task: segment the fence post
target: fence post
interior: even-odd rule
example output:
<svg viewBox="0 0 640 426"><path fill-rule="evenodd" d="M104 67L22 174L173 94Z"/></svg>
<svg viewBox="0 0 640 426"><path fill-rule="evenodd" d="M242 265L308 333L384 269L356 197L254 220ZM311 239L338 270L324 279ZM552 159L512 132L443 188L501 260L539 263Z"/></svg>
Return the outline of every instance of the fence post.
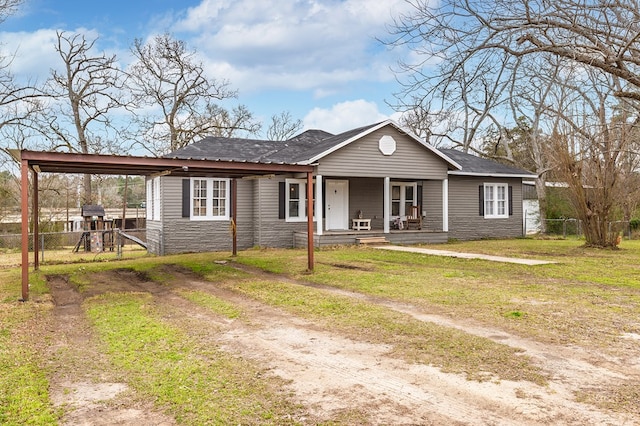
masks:
<svg viewBox="0 0 640 426"><path fill-rule="evenodd" d="M41 233L40 236L41 241L40 245L41 251L41 262L44 262L44 254L45 250L44 243L45 239L44 238L44 233Z"/></svg>
<svg viewBox="0 0 640 426"><path fill-rule="evenodd" d="M566 218L563 218L563 238L566 238Z"/></svg>

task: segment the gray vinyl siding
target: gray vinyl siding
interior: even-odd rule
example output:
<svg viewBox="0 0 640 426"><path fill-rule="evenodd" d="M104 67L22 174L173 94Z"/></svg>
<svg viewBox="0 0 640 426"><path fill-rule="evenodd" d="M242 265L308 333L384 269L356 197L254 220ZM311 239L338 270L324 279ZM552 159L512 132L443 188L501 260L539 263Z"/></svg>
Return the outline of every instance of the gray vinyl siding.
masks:
<svg viewBox="0 0 640 426"><path fill-rule="evenodd" d="M362 211L363 218L371 219L371 225L372 229L383 229L384 199L384 179L378 178L371 179L357 178L353 178L349 180L349 219L357 218L357 211ZM351 222L348 226L351 227Z"/></svg>
<svg viewBox="0 0 640 426"><path fill-rule="evenodd" d="M161 186L162 194L162 224L161 229L163 254L210 251L231 251L233 242L230 227L230 220L212 221L196 221L182 217L182 178L174 177L163 177ZM253 246L253 204L251 182L238 179L237 218L237 244L239 249L245 249Z"/></svg>
<svg viewBox="0 0 640 426"><path fill-rule="evenodd" d="M442 181L423 181L423 204L422 208L426 215L423 221L424 228L430 230L441 231L443 222L442 217Z"/></svg>
<svg viewBox="0 0 640 426"><path fill-rule="evenodd" d="M307 227L307 222L288 222L284 219L279 219L279 183L285 181L284 175L269 179L255 179L255 185L254 196L256 200L255 226L256 228L254 245L261 247L289 248L294 246L293 237L294 231L306 231Z"/></svg>
<svg viewBox="0 0 640 426"><path fill-rule="evenodd" d="M447 165L445 161L427 148L422 146L413 139L396 131L393 127L387 126L361 138L319 160L317 173L326 176L377 177L391 177L397 179L445 179L447 174ZM383 155L379 149L379 139L385 135L392 136L396 142L396 151L390 156Z"/></svg>
<svg viewBox="0 0 640 426"><path fill-rule="evenodd" d="M509 238L522 236L523 232L522 217L522 190L521 179L509 178L511 179L455 176L451 175L449 179L449 238L464 240L487 238ZM512 187L513 214L507 218L486 219L479 215L479 186L484 183L505 183Z"/></svg>
<svg viewBox="0 0 640 426"><path fill-rule="evenodd" d="M158 221L146 221L146 230L147 248L148 252L153 254L160 255L164 254L162 247L162 222Z"/></svg>

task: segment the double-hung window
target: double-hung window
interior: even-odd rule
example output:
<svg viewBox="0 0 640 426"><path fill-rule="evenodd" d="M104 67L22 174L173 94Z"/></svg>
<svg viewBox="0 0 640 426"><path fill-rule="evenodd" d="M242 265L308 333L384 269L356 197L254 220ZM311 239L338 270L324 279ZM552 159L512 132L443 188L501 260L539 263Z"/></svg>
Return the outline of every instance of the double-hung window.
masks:
<svg viewBox="0 0 640 426"><path fill-rule="evenodd" d="M285 191L286 197L285 202L286 216L286 220L291 222L300 221L306 221L308 216L307 199L307 184L305 179L287 179L285 183ZM313 193L315 195L315 184L314 182ZM314 212L315 214L315 198L314 201Z"/></svg>
<svg viewBox="0 0 640 426"><path fill-rule="evenodd" d="M391 217L394 219L400 216L405 216L411 212L411 207L417 205L417 183L413 182L409 182L405 183L401 182L392 182L391 187Z"/></svg>
<svg viewBox="0 0 640 426"><path fill-rule="evenodd" d="M229 208L230 203L229 196L229 192L230 179L208 178L191 178L191 199L190 218L194 220L228 220L230 215Z"/></svg>
<svg viewBox="0 0 640 426"><path fill-rule="evenodd" d="M508 184L493 183L489 184L485 182L484 187L484 218L506 218L509 216L508 195Z"/></svg>

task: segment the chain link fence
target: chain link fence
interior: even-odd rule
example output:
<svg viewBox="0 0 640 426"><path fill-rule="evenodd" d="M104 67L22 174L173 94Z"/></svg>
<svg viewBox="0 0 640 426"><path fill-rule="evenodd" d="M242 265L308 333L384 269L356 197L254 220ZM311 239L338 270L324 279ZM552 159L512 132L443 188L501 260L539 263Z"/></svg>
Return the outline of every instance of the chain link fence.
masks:
<svg viewBox="0 0 640 426"><path fill-rule="evenodd" d="M68 258L71 253L113 254L114 257L120 258L134 252L147 251L140 243L146 244L146 229L126 229L123 235L119 230L107 231L93 231L61 232L39 233L39 256L42 261L58 258ZM21 252L22 234L0 234L0 254ZM31 253L34 248L33 234L29 234L28 246Z"/></svg>
<svg viewBox="0 0 640 426"><path fill-rule="evenodd" d="M574 236L578 237L582 236L582 226L580 220L573 218L563 218L559 219L547 219L543 220L546 230L545 235L551 235L567 237L568 236ZM610 232L617 233L628 239L636 239L640 238L640 230L637 223L633 221L615 221L608 224Z"/></svg>

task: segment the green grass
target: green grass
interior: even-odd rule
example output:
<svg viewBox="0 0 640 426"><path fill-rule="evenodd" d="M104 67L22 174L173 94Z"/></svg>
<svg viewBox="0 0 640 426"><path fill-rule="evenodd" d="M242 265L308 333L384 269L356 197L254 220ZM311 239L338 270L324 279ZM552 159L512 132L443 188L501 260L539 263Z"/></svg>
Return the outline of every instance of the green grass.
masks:
<svg viewBox="0 0 640 426"><path fill-rule="evenodd" d="M232 260L296 279L411 304L429 312L465 323L471 322L544 342L577 345L617 355L629 344L620 336L624 333L640 333L640 241L623 241L619 250L584 249L580 240L537 240L528 238L454 243L430 247L434 248L559 261L556 265L529 266L382 251L358 247L337 247L315 251L316 269L308 273L305 250L246 250ZM20 268L0 266L0 424L55 424L59 414L49 403L46 363L39 349L48 343L44 329L51 305L45 276L64 275L81 290L88 288L94 273L118 268L135 270L155 281L171 286L172 278L163 265L179 265L211 281L306 318L325 328L355 338L392 345L395 355L411 361L435 364L446 371L462 373L473 379L486 380L485 371L496 377L543 383L546 377L516 350L448 328L438 327L378 306L302 286L281 282L276 278L266 281L217 262L230 260L229 253L206 253L159 257L146 256L135 259L86 263L63 263L65 258L42 265L41 271L30 274L30 302L20 304ZM171 411L181 422L200 423L208 416L232 423L279 423L285 411L296 409L258 381L259 369L245 361L227 357L214 348L204 347L183 331L164 322L149 297L138 293L92 299L87 305L110 354L140 391ZM584 390L579 397L599 406L633 411L638 399L636 387L623 384L601 393ZM188 300L227 318L242 318L244 313L232 304L198 290L179 293ZM13 260L0 259L0 265L12 265ZM612 401L608 406L602 395Z"/></svg>
<svg viewBox="0 0 640 426"><path fill-rule="evenodd" d="M197 291L179 290L178 292L181 296L194 303L210 310L227 318L232 319L238 318L242 315L242 311L236 306L221 299L201 291Z"/></svg>
<svg viewBox="0 0 640 426"><path fill-rule="evenodd" d="M87 312L97 331L107 347L107 352L115 365L127 371L130 385L140 393L153 399L159 407L166 407L179 423L192 424L292 424L288 414L296 409L277 395L275 388L266 380L260 378L259 370L247 362L230 356L208 345L200 345L179 329L163 322L156 311L150 294L107 294L86 300Z"/></svg>
<svg viewBox="0 0 640 426"><path fill-rule="evenodd" d="M39 342L34 332L42 329L36 321L44 321L43 315L47 314L46 310L39 306L17 302L3 303L0 310L0 425L48 425L57 423L59 413L54 409L49 401L47 371L43 368L44 362L37 350L36 346Z"/></svg>

